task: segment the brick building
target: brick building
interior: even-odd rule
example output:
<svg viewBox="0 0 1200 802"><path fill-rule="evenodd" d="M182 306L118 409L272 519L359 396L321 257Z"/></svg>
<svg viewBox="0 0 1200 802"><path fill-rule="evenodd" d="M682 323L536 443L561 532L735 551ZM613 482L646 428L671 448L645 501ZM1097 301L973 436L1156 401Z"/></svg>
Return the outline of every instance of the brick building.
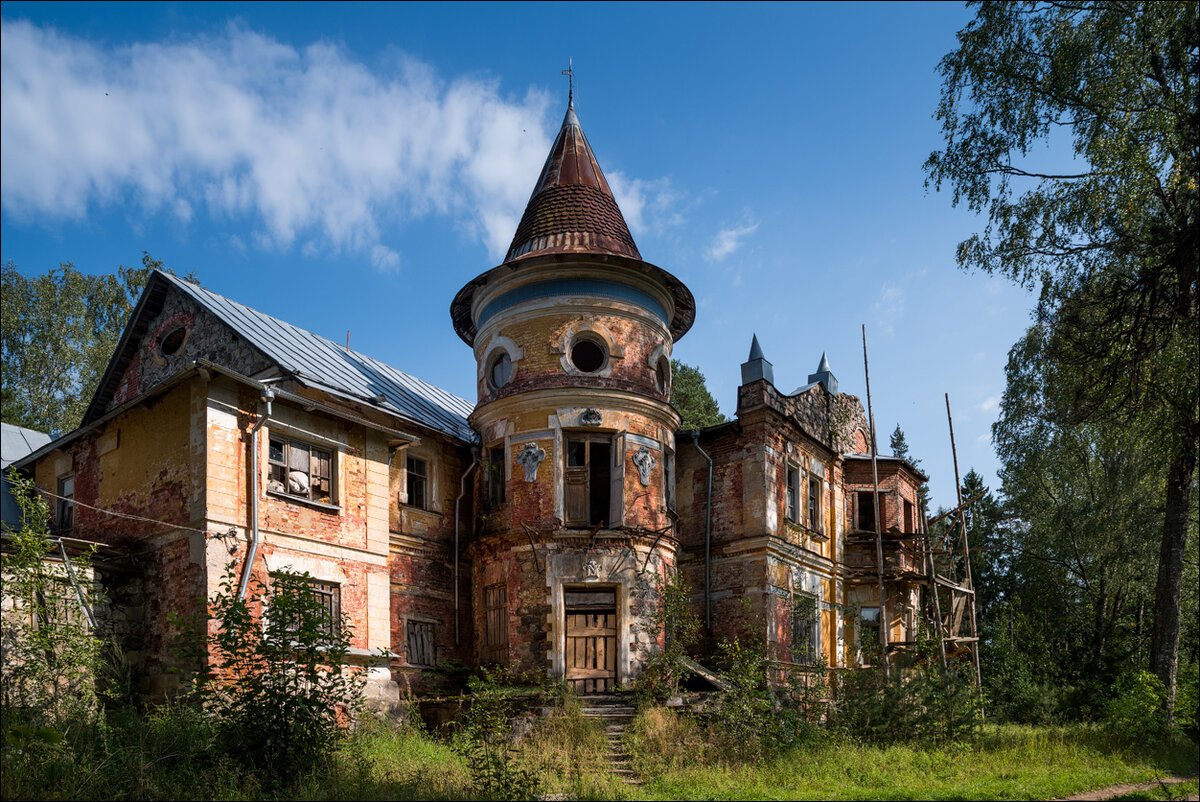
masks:
<svg viewBox="0 0 1200 802"><path fill-rule="evenodd" d="M239 585L284 572L308 572L314 594L350 619L354 650L379 701L437 686L440 664L496 662L561 677L581 691L605 690L637 675L658 644L646 616L655 600L655 576L678 567L689 577L696 605L716 637L736 626L757 627L782 663L846 665L882 625L874 569L874 504L867 422L858 398L841 393L827 360L792 394L781 393L756 338L742 372L736 420L697 432L679 431L680 416L671 405L671 349L693 324L695 300L679 278L643 260L570 105L503 263L467 282L450 304L453 329L472 350L477 365L477 403L463 400L364 355L161 272L152 275L80 427L19 462L54 499L59 524L75 537L124 551L141 588L130 614L143 623L128 646L149 694L166 692L173 677L171 613L197 611L232 566ZM902 536L919 526L915 492L926 477L905 461L883 457L879 484L888 562L905 569L914 558ZM897 569L888 573L886 621L890 641L907 640L921 602L916 574Z"/></svg>

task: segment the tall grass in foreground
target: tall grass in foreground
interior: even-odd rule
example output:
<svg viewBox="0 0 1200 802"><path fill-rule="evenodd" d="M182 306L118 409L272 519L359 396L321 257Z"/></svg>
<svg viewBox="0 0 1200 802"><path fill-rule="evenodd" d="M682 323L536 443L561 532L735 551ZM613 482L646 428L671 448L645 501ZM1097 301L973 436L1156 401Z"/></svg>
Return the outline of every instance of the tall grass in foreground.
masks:
<svg viewBox="0 0 1200 802"><path fill-rule="evenodd" d="M1098 726L1033 727L1014 725L986 725L974 743L933 748L909 745L869 746L848 738L834 736L788 749L758 764L722 762L720 750L712 748L701 725L693 720L674 718L663 710L649 709L639 715L630 739L640 749L639 768L649 781L641 791L646 799L739 799L786 798L829 799L1047 799L1120 782L1141 782L1169 774L1194 772L1199 752L1193 742L1171 746L1130 744Z"/></svg>

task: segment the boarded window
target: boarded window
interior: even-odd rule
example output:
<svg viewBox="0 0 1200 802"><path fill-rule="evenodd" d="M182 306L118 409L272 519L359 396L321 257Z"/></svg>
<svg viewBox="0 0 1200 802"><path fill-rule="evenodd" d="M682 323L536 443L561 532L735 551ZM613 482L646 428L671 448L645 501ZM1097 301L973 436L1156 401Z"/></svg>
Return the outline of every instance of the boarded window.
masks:
<svg viewBox="0 0 1200 802"><path fill-rule="evenodd" d="M430 666L435 666L437 661L435 635L436 624L428 622L409 620L407 624L407 661L409 665Z"/></svg>
<svg viewBox="0 0 1200 802"><path fill-rule="evenodd" d="M857 529L861 531L872 532L876 531L874 493L867 491L861 491L857 493Z"/></svg>
<svg viewBox="0 0 1200 802"><path fill-rule="evenodd" d="M789 520L798 523L800 522L800 501L799 468L789 465L786 470L786 515Z"/></svg>
<svg viewBox="0 0 1200 802"><path fill-rule="evenodd" d="M503 582L484 587L484 611L483 620L484 662L506 664L508 653L508 623L507 590Z"/></svg>
<svg viewBox="0 0 1200 802"><path fill-rule="evenodd" d="M818 597L814 594L800 592L793 594L792 617L792 650L794 662L805 664L811 664L815 662L819 653L819 640L820 610Z"/></svg>
<svg viewBox="0 0 1200 802"><path fill-rule="evenodd" d="M567 526L580 527L603 526L609 517L611 465L611 440L607 438L589 438L576 436L568 438L566 446L566 461L564 481L564 510Z"/></svg>
<svg viewBox="0 0 1200 802"><path fill-rule="evenodd" d="M58 479L57 490L58 497L56 507L55 524L58 529L69 529L73 528L74 490L74 478L72 474Z"/></svg>
<svg viewBox="0 0 1200 802"><path fill-rule="evenodd" d="M269 444L269 466L268 489L273 492L281 493L327 504L336 503L332 478L333 472L333 461L332 452L302 442L272 437Z"/></svg>
<svg viewBox="0 0 1200 802"><path fill-rule="evenodd" d="M423 510L428 509L428 461L417 457L408 456L406 462L408 506Z"/></svg>

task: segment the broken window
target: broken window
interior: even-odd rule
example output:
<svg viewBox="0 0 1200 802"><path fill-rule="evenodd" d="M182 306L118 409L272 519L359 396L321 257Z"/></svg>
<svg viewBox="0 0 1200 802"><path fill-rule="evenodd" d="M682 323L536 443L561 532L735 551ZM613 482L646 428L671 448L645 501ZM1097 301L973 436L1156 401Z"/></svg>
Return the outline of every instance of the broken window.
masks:
<svg viewBox="0 0 1200 802"><path fill-rule="evenodd" d="M570 527L582 527L603 526L609 518L611 491L610 487L612 440L607 437L587 437L569 434L566 444L566 461L564 481L564 512L566 525Z"/></svg>
<svg viewBox="0 0 1200 802"><path fill-rule="evenodd" d="M484 587L484 607L483 623L484 663L503 663L507 662L508 640L508 631L507 588L502 582Z"/></svg>
<svg viewBox="0 0 1200 802"><path fill-rule="evenodd" d="M799 505L800 485L800 472L798 467L788 465L786 471L786 517L792 522L800 523Z"/></svg>
<svg viewBox="0 0 1200 802"><path fill-rule="evenodd" d="M914 525L914 506L909 500L904 500L903 504L904 512L904 533L911 533L915 532Z"/></svg>
<svg viewBox="0 0 1200 802"><path fill-rule="evenodd" d="M822 493L822 483L820 478L814 475L810 475L807 484L807 522L809 527L818 532L823 532L821 499Z"/></svg>
<svg viewBox="0 0 1200 802"><path fill-rule="evenodd" d="M502 445L499 447L488 449L487 474L488 501L489 507L494 509L505 502L506 479L505 475L506 469L505 450Z"/></svg>
<svg viewBox="0 0 1200 802"><path fill-rule="evenodd" d="M411 620L407 621L407 650L406 659L408 664L422 666L435 666L437 662L435 632L436 624L429 622Z"/></svg>
<svg viewBox="0 0 1200 802"><path fill-rule="evenodd" d="M59 478L57 485L57 493L58 497L56 505L55 526L59 529L69 529L73 528L74 490L74 474Z"/></svg>
<svg viewBox="0 0 1200 802"><path fill-rule="evenodd" d="M305 443L271 436L269 447L269 467L268 490L327 504L335 504L332 476L333 470L332 451L315 447Z"/></svg>
<svg viewBox="0 0 1200 802"><path fill-rule="evenodd" d="M676 510L675 485L676 481L675 472L676 468L675 463L675 454L673 450L668 447L664 452L663 488L664 496L664 501L666 509L673 512Z"/></svg>
<svg viewBox="0 0 1200 802"><path fill-rule="evenodd" d="M797 592L793 594L792 611L792 650L794 662L805 664L815 663L820 650L820 606L817 594Z"/></svg>
<svg viewBox="0 0 1200 802"><path fill-rule="evenodd" d="M880 607L863 607L860 612L858 623L857 639L860 651L861 660L864 665L872 663L872 655L878 654L881 648L880 641Z"/></svg>
<svg viewBox="0 0 1200 802"><path fill-rule="evenodd" d="M406 460L407 488L407 502L409 506L424 510L428 509L428 464L427 460L412 456L408 456Z"/></svg>
<svg viewBox="0 0 1200 802"><path fill-rule="evenodd" d="M876 528L875 506L874 493L869 491L859 491L857 494L857 513L856 528L860 531L871 532L875 532Z"/></svg>

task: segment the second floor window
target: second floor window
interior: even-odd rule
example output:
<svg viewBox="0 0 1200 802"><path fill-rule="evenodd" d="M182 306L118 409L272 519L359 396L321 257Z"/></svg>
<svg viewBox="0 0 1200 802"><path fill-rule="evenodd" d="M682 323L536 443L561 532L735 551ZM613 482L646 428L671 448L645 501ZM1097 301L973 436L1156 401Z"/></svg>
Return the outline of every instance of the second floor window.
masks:
<svg viewBox="0 0 1200 802"><path fill-rule="evenodd" d="M424 510L428 508L428 461L417 457L408 456L406 460L407 488L407 502L409 506Z"/></svg>
<svg viewBox="0 0 1200 802"><path fill-rule="evenodd" d="M807 500L808 526L818 532L823 532L821 505L822 485L820 478L810 475L808 479Z"/></svg>
<svg viewBox="0 0 1200 802"><path fill-rule="evenodd" d="M603 526L610 518L611 478L611 439L606 437L588 437L581 435L571 435L566 442L566 460L564 480L564 509L567 527L580 527Z"/></svg>
<svg viewBox="0 0 1200 802"><path fill-rule="evenodd" d="M788 465L786 475L786 516L790 521L800 523L799 503L800 486L799 483L799 468Z"/></svg>
<svg viewBox="0 0 1200 802"><path fill-rule="evenodd" d="M59 479L57 485L57 493L58 497L56 507L55 524L58 529L69 529L73 527L74 493L74 475L69 475Z"/></svg>
<svg viewBox="0 0 1200 802"><path fill-rule="evenodd" d="M273 437L270 440L268 490L326 504L336 504L332 479L333 467L333 453L302 442Z"/></svg>
<svg viewBox="0 0 1200 802"><path fill-rule="evenodd" d="M487 464L488 478L488 505L494 509L505 502L505 451L504 446L488 449L488 460Z"/></svg>

